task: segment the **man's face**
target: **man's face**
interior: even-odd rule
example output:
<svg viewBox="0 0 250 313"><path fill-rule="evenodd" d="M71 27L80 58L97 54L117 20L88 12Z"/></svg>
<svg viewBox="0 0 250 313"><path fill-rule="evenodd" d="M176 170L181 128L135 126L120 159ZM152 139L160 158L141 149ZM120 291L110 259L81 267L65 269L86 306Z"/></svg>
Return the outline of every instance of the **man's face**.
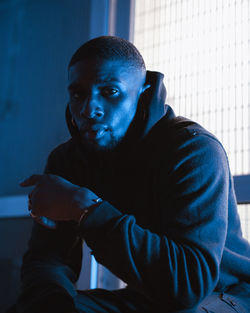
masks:
<svg viewBox="0 0 250 313"><path fill-rule="evenodd" d="M125 135L136 113L138 100L140 95L145 89L144 85L145 81L145 72L136 68L131 66L129 62L121 60L99 60L92 58L79 62L69 68L69 85L68 87L70 99L69 104L70 110L75 123L80 133L83 144L92 150L96 151L113 150Z"/></svg>

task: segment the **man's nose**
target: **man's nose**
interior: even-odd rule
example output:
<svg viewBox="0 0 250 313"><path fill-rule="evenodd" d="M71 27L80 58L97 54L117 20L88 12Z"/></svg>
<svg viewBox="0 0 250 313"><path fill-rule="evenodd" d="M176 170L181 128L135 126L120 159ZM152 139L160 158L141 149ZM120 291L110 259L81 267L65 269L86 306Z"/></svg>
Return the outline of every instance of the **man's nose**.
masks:
<svg viewBox="0 0 250 313"><path fill-rule="evenodd" d="M101 105L93 96L89 96L84 102L82 107L81 114L83 116L86 118L91 119L100 119L102 116L103 118L104 112L103 108Z"/></svg>

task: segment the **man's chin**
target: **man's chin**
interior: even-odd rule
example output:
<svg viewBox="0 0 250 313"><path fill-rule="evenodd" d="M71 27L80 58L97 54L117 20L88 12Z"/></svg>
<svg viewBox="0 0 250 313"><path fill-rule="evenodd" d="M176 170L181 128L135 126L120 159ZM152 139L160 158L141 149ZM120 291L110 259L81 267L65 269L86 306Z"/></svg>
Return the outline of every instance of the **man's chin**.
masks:
<svg viewBox="0 0 250 313"><path fill-rule="evenodd" d="M119 144L119 142L115 140L114 139L108 142L102 142L87 140L86 138L82 138L82 143L84 147L89 153L93 154L97 154L97 155L106 153L114 151Z"/></svg>

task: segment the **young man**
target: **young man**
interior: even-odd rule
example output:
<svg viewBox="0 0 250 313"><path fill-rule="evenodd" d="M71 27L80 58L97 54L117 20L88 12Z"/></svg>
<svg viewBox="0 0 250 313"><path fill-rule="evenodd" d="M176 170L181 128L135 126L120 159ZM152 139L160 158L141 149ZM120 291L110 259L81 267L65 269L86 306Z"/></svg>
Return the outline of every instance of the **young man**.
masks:
<svg viewBox="0 0 250 313"><path fill-rule="evenodd" d="M21 186L35 186L29 197L29 208L35 220L29 248L23 259L22 274L22 292L17 304L17 312L54 312L67 313L74 312L218 312L249 312L250 284L250 244L242 238L232 179L225 151L217 139L199 125L185 118L177 117L169 106L164 110L166 92L163 83L163 74L146 71L142 56L131 43L116 37L99 37L84 44L74 54L69 65L69 102L66 113L68 126L73 138L58 147L50 154L44 175L34 175L24 181ZM97 261L105 266L127 284L127 288L115 291L95 290L77 291L74 286L81 268L81 251L82 239L86 241ZM42 215L56 222L56 229L49 229L40 225Z"/></svg>

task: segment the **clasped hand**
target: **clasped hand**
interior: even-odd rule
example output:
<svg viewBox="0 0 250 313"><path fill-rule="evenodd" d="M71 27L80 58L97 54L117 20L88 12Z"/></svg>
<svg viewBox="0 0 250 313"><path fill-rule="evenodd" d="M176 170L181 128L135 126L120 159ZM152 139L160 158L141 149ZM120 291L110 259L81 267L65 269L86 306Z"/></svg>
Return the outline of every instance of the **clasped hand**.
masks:
<svg viewBox="0 0 250 313"><path fill-rule="evenodd" d="M62 221L73 220L78 221L84 209L90 208L98 197L90 190L86 188L78 186L59 176L50 174L46 174L42 175L33 175L21 182L20 186L24 187L35 186L31 193L29 195L29 209L32 213L33 216L44 216L55 221Z"/></svg>

